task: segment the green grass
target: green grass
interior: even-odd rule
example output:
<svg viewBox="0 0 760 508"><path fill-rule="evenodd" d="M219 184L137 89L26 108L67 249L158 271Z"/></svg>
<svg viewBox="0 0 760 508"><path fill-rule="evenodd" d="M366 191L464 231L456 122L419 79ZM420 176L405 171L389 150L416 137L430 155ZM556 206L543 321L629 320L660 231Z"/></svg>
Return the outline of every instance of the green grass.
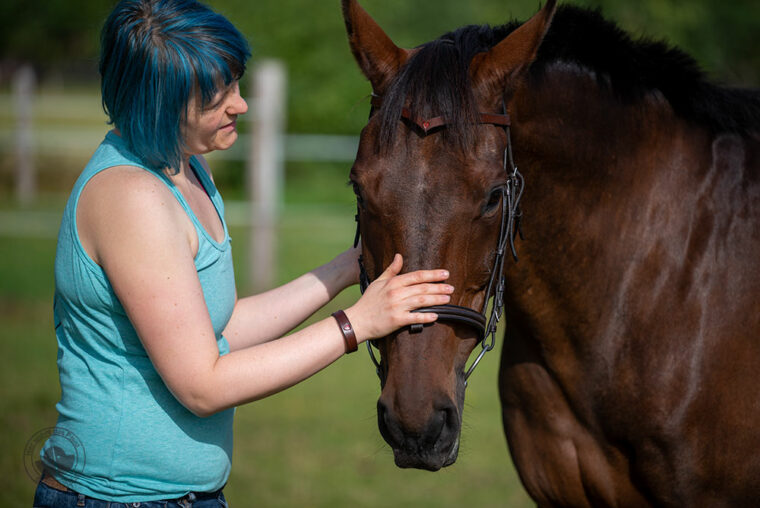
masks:
<svg viewBox="0 0 760 508"><path fill-rule="evenodd" d="M237 409L233 469L225 491L232 506L291 507L479 506L531 506L512 467L502 431L496 388L498 353L488 355L471 380L467 395L460 457L455 465L437 473L398 469L377 428L375 406L380 389L374 370L364 347L357 354L345 357L309 380L285 392ZM26 474L23 463L23 447L36 431L54 425L59 394L52 316L53 272L55 237L64 198L87 159L87 151L68 156L37 154L41 195L33 206L15 204L12 192L12 159L0 158L0 355L4 364L0 372L0 470L0 507L30 506L35 484ZM350 164L289 163L286 168L285 207L279 224L277 280L286 281L322 263L349 246L353 239L355 204L351 189L345 185ZM228 201L244 199L242 162L214 161L215 177L236 224L244 217L245 208ZM248 232L241 226L231 228L233 251L240 294L246 294ZM314 320L351 304L359 295L356 289L346 290ZM76 112L87 125L100 124L97 108L80 107Z"/></svg>
<svg viewBox="0 0 760 508"><path fill-rule="evenodd" d="M357 354L343 358L311 379L285 392L238 409L235 426L235 444L232 473L225 491L232 506L290 507L391 506L531 506L512 468L501 427L496 389L497 353L489 355L471 380L466 401L465 420L460 457L455 465L437 473L396 469L392 454L377 430L375 408L380 386L364 348ZM0 236L0 355L4 363L0 373L0 429L0 507L30 506L35 486L23 467L23 449L28 439L38 430L54 425L56 415L54 406L59 397L52 315L54 237L5 236ZM279 280L284 280L327 260L352 241L354 224L351 204L333 206L286 207L280 229ZM234 227L232 235L240 288L244 287L246 230ZM332 310L349 305L358 295L357 290L347 290L315 318L323 317Z"/></svg>

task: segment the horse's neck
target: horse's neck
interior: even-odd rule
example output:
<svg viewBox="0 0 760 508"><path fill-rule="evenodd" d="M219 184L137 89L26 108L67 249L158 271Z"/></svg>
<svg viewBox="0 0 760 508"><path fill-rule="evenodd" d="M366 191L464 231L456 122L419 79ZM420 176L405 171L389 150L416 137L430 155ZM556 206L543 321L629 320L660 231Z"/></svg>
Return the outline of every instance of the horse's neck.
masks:
<svg viewBox="0 0 760 508"><path fill-rule="evenodd" d="M620 330L611 330L620 324L619 313L625 312L631 284L647 284L640 269L656 249L663 249L667 258L680 242L659 241L665 237L683 235L689 228L668 210L693 181L688 174L709 165L709 140L706 133L680 122L665 103L654 96L630 106L597 89L595 77L573 68L546 77L538 89L528 86L516 93L513 105L515 158L527 180L523 201L525 242L519 243L520 262L509 273L509 298L516 307L516 323L559 359L581 358L596 354L598 349L620 347L614 341ZM686 142L686 138L705 138L702 143Z"/></svg>

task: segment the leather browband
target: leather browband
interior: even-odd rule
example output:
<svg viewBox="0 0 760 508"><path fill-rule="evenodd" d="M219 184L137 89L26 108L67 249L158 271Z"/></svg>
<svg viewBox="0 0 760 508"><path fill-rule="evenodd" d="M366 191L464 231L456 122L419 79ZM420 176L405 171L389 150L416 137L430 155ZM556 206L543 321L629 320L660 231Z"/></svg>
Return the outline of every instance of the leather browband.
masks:
<svg viewBox="0 0 760 508"><path fill-rule="evenodd" d="M407 107L403 107L401 117L411 122L420 128L425 134L434 129L448 125L444 116L439 116L428 119L420 119L412 116L411 112ZM511 120L508 113L501 114L485 113L480 112L477 123L482 124L491 124L504 127L511 126ZM382 100L379 96L373 95L371 99L371 104L373 108L379 108L382 104Z"/></svg>

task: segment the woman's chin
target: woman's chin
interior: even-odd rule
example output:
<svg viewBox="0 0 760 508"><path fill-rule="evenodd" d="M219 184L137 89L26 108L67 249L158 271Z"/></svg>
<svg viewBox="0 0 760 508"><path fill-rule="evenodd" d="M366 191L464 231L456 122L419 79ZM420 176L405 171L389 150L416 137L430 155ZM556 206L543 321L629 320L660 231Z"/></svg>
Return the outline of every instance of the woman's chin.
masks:
<svg viewBox="0 0 760 508"><path fill-rule="evenodd" d="M232 130L231 132L226 133L218 138L215 144L214 150L226 150L232 147L238 138L238 134L236 130Z"/></svg>

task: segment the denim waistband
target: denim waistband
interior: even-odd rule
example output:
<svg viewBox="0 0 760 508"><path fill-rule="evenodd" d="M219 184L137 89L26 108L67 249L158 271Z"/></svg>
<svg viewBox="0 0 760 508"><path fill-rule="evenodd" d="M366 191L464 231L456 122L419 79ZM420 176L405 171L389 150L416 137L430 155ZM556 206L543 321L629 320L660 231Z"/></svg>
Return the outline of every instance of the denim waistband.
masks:
<svg viewBox="0 0 760 508"><path fill-rule="evenodd" d="M72 508L76 507L95 508L122 508L133 507L152 508L177 507L188 508L192 507L203 508L223 507L227 506L222 489L212 492L191 492L179 498L137 502L116 502L99 499L84 495L64 486L56 481L50 483L52 476L43 474L35 494L34 508Z"/></svg>

